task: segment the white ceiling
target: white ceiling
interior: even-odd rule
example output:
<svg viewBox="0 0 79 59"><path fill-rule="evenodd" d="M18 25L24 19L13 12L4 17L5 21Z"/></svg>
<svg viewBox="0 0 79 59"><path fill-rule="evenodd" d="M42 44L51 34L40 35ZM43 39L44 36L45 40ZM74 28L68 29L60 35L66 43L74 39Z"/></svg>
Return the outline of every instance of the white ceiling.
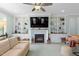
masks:
<svg viewBox="0 0 79 59"><path fill-rule="evenodd" d="M53 5L51 6L46 6L42 7L45 8L46 12L40 11L36 11L32 12L33 5L27 5L20 3L3 3L5 4L0 4L0 8L5 9L3 10L7 11L12 14L17 15L21 15L34 14L46 14L59 15L73 15L71 14L75 15L79 15L79 3L53 3Z"/></svg>

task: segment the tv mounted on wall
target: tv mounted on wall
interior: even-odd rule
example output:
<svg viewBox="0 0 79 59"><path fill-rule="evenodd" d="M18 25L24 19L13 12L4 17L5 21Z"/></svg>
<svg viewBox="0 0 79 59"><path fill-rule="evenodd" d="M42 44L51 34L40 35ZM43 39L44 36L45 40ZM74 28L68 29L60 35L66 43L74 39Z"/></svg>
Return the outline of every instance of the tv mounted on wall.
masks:
<svg viewBox="0 0 79 59"><path fill-rule="evenodd" d="M48 26L48 17L30 17L30 22L31 28L47 28Z"/></svg>

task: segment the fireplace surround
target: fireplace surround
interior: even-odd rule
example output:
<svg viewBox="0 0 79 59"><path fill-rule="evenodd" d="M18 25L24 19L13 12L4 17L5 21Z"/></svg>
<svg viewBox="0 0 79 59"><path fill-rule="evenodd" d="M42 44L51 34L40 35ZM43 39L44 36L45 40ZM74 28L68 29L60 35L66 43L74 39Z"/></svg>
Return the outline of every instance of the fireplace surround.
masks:
<svg viewBox="0 0 79 59"><path fill-rule="evenodd" d="M38 37L38 39L38 40L42 40L43 38L43 42L40 43L47 43L48 37L48 29L32 29L31 32L31 43L33 41L34 43L36 38L37 39L37 38L34 37ZM41 34L41 35L40 36L40 34ZM37 40L36 40L36 41L37 41Z"/></svg>

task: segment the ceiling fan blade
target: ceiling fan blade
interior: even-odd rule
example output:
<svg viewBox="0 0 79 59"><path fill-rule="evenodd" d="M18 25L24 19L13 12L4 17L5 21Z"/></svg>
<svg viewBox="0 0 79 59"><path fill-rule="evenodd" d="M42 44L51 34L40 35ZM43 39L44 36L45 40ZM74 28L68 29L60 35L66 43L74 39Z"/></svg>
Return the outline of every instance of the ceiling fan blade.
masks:
<svg viewBox="0 0 79 59"><path fill-rule="evenodd" d="M53 5L53 3L41 3L42 6L49 6Z"/></svg>
<svg viewBox="0 0 79 59"><path fill-rule="evenodd" d="M33 3L32 3L24 3L22 4L33 5Z"/></svg>
<svg viewBox="0 0 79 59"><path fill-rule="evenodd" d="M50 6L54 4L52 3L24 3L22 4L32 5L41 6L39 5L44 6Z"/></svg>
<svg viewBox="0 0 79 59"><path fill-rule="evenodd" d="M35 8L33 8L32 11L35 11Z"/></svg>
<svg viewBox="0 0 79 59"><path fill-rule="evenodd" d="M45 12L45 9L41 7L40 9Z"/></svg>

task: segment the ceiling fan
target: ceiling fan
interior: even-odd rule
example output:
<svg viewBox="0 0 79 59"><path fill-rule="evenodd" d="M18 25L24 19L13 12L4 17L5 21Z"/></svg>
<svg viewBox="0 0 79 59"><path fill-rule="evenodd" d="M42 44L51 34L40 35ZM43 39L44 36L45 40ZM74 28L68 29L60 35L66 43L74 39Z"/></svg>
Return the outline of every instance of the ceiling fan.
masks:
<svg viewBox="0 0 79 59"><path fill-rule="evenodd" d="M43 12L47 11L42 7L45 6L51 6L53 4L51 3L23 3L29 5L33 5L34 6L32 10L33 11L37 11L35 10L39 11L42 10Z"/></svg>

